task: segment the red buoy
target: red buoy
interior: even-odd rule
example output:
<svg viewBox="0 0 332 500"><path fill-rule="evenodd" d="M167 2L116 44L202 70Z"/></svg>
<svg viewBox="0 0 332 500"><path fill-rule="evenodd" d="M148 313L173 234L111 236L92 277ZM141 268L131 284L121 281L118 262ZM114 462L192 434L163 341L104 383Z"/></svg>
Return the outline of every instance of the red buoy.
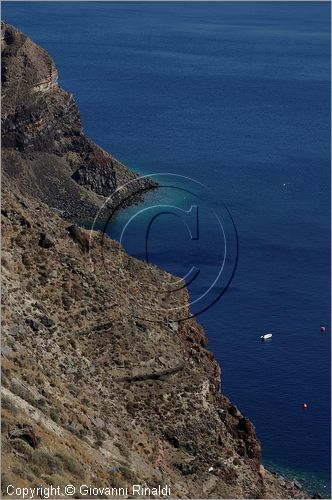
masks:
<svg viewBox="0 0 332 500"><path fill-rule="evenodd" d="M326 327L325 326L321 326L321 330L320 328L321 333L326 333Z"/></svg>

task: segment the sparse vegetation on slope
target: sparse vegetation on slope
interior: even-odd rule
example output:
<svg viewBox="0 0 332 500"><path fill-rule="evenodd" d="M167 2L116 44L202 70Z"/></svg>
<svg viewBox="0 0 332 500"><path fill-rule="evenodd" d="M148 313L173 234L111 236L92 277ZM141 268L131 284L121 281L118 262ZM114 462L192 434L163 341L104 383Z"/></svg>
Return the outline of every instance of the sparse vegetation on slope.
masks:
<svg viewBox="0 0 332 500"><path fill-rule="evenodd" d="M220 392L220 368L206 347L207 340L202 329L193 318L181 322L181 306L187 314L188 304L186 289L169 294L166 285L174 278L164 272L127 256L117 242L105 237L102 255L99 233L92 233L89 248L80 243L89 237L82 229L68 231L69 224L44 202L54 207L55 198L48 198L40 183L47 183L48 177L38 178L41 169L52 166L52 179L64 178L56 171L66 166L71 153L81 160L86 143L82 131L66 120L67 115L58 115L59 135L42 140L45 129L42 124L54 120L54 103L62 93L57 87L54 65L42 50L41 67L30 76L37 79L33 86L17 86L19 74L38 63L41 50L11 27L5 27L5 91L17 87L17 99L4 107L5 133L9 134L3 159L4 171L2 201L2 405L2 491L5 498L8 485L27 486L53 485L63 487L67 484L121 487L134 481L146 485L170 484L172 498L303 498L304 493L291 482L281 482L260 465L261 449L253 426ZM42 100L41 138L31 134L32 151L26 149L27 130L33 130L30 111L22 123L14 122L26 104L28 111ZM164 310L157 323L145 320L146 306L154 310ZM75 195L70 200L71 215L75 212L80 195L75 186ZM37 77L47 68L49 80ZM151 283L161 283L157 294L151 287ZM47 155L53 157L48 166L43 163ZM23 56L30 64L23 65ZM36 179L36 193L32 188Z"/></svg>

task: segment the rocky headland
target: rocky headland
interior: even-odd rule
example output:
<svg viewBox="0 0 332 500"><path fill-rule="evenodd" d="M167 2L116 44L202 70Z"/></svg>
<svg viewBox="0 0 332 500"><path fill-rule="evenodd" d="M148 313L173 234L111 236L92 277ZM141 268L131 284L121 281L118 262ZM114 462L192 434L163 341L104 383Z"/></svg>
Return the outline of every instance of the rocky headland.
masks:
<svg viewBox="0 0 332 500"><path fill-rule="evenodd" d="M2 48L3 105L2 112L3 154L2 209L2 495L7 498L7 485L23 487L75 485L77 499L80 485L85 484L100 488L97 498L109 498L103 488L139 484L150 486L169 485L171 498L308 498L300 485L270 473L261 465L261 446L252 423L220 392L220 367L207 349L207 337L195 318L181 321L181 310L188 311L188 298L185 288L169 295L167 286L173 276L128 256L117 242L107 238L102 241L100 234L71 226L67 219L93 216L111 193L137 176L85 137L74 98L58 86L56 69L48 54L12 26L3 23ZM146 306L153 309L179 311L162 315L159 322L146 321ZM151 187L148 180L138 181L139 188ZM159 293L153 293L153 284L159 287Z"/></svg>
<svg viewBox="0 0 332 500"><path fill-rule="evenodd" d="M28 194L41 200L67 218L86 218L95 216L97 208L107 203L108 207L115 206L123 199L137 192L136 201L141 198L140 192L155 186L154 182L140 178L87 138L84 134L78 109L72 95L59 87L57 70L50 56L27 37L9 25L3 23L2 28L2 140L3 182L15 183L23 195Z"/></svg>

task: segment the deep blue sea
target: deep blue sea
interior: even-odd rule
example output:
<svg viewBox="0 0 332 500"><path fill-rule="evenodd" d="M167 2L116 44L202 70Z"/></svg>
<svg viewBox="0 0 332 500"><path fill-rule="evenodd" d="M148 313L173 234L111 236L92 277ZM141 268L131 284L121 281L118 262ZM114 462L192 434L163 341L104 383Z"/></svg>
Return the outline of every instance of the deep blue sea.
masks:
<svg viewBox="0 0 332 500"><path fill-rule="evenodd" d="M80 108L86 133L99 144L131 168L142 174L178 173L194 180L168 176L167 186L148 196L145 204L120 212L107 231L118 239L124 224L138 210L156 204L181 207L182 212L163 214L151 226L148 260L182 277L192 266L200 272L189 288L191 299L202 295L218 274L225 256L224 239L227 243L226 263L220 280L202 301L205 306L225 287L236 262L236 238L226 206L235 221L239 241L238 264L231 285L218 302L197 317L209 336L209 347L221 363L223 392L253 421L263 445L263 463L282 474L298 478L304 485L328 498L330 489L330 119L330 4L320 2L266 2L156 3L54 2L16 3L4 2L3 18L17 26L50 52L58 68L62 87L74 94ZM129 252L141 258L145 255L141 236L146 233L147 211L137 216L122 240ZM185 215L194 235L199 210L199 239L191 239L181 215ZM269 331L273 333L272 341L261 342L259 336ZM216 223L214 212L218 214L225 232L225 238ZM320 325L327 325L327 334L320 334ZM197 312L201 304L195 303L192 309ZM305 412L302 407L305 401L310 406Z"/></svg>

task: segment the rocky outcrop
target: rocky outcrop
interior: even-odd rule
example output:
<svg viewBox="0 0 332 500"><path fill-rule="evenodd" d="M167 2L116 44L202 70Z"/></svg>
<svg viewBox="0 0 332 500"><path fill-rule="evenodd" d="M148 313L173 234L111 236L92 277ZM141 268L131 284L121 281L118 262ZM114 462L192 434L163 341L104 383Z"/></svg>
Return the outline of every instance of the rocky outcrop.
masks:
<svg viewBox="0 0 332 500"><path fill-rule="evenodd" d="M2 23L2 139L5 179L10 177L15 179L15 186L23 193L29 192L38 197L70 218L94 216L98 208L104 204L107 198L117 193L108 206L116 205L132 192L154 186L152 181L138 179L136 175L128 170L115 159L88 139L84 134L79 113L73 97L58 86L57 71L50 56L27 37L8 24ZM119 189L128 182L137 180L128 188ZM141 195L135 195L132 201L137 201Z"/></svg>
<svg viewBox="0 0 332 500"><path fill-rule="evenodd" d="M2 392L2 497L8 497L7 487L57 486L61 498L66 484L74 485L78 499L80 485L85 484L101 489L142 483L148 486L169 485L171 498L306 498L305 493L295 483L279 479L261 466L261 448L253 425L220 391L220 367L207 348L207 337L194 318L183 319L181 311L188 317L188 297L185 287L169 294L169 285L174 278L165 272L128 256L117 242L75 226L71 226L50 207L64 208L70 216L76 213L81 187L102 197L105 189L133 175L121 165L117 171L115 160L84 138L74 100L58 88L54 68L47 54L12 27L5 26L4 37L5 90L12 93L5 96L3 168L6 176L2 188ZM164 312L157 321L146 320L146 306ZM94 199L82 202L87 214L95 205ZM27 76L19 84L16 98L13 93L21 73ZM64 205L67 194L72 194L72 204ZM158 293L151 289L151 283L160 283ZM103 493L97 498L107 498L113 496ZM95 167L96 177L89 175Z"/></svg>

